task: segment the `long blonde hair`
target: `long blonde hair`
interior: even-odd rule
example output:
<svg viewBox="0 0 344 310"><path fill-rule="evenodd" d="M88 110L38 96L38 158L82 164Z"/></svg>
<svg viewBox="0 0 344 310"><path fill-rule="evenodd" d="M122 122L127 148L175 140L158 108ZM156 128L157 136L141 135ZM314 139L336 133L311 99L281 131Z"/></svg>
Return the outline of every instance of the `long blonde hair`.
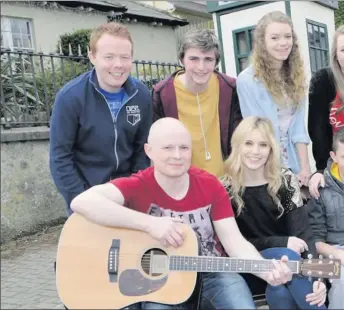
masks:
<svg viewBox="0 0 344 310"><path fill-rule="evenodd" d="M344 68L341 68L341 67L338 60L337 53L338 40L339 36L344 35L344 25L341 25L336 31L334 36L333 39L331 49L331 68L333 73L337 91L339 92L340 100L341 104L342 102L342 106L340 109L341 111L344 107Z"/></svg>
<svg viewBox="0 0 344 310"><path fill-rule="evenodd" d="M256 29L255 29L253 50L251 60L255 70L255 77L262 82L265 87L270 93L279 105L284 105L284 94L288 95L292 102L293 106L298 107L306 94L306 81L304 69L304 64L300 54L298 39L291 20L287 15L279 11L274 11L263 16L258 23ZM284 62L281 70L274 69L272 58L266 49L265 36L267 26L274 22L288 24L292 30L293 45L289 57Z"/></svg>
<svg viewBox="0 0 344 310"><path fill-rule="evenodd" d="M235 201L237 208L237 214L239 215L244 207L243 199L241 198L245 191L244 180L244 167L241 154L242 148L247 139L248 135L254 130L258 130L266 140L271 149L265 167L265 177L268 182L268 192L277 206L282 215L284 210L281 204L278 193L283 183L284 178L280 162L280 149L275 139L273 125L269 119L255 116L251 116L242 120L234 132L231 139L232 152L224 164L225 175L221 180L224 186L229 190L231 198Z"/></svg>

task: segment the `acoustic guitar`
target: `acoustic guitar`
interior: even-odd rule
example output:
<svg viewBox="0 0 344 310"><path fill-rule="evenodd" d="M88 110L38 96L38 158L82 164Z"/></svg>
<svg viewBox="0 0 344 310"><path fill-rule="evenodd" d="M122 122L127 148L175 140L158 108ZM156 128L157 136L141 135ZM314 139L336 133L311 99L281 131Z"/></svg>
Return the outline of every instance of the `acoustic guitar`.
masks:
<svg viewBox="0 0 344 310"><path fill-rule="evenodd" d="M183 225L185 240L183 246L176 248L171 247L165 248L159 242L143 232L134 230L101 226L94 223L77 214L73 214L66 222L62 230L58 245L56 278L58 294L62 302L70 309L119 309L135 303L147 301L172 305L181 303L188 300L192 294L196 285L197 273L202 272L225 272L246 273L267 272L275 268L270 260L244 259L221 257L214 257L198 256L199 249L197 236L190 226ZM340 261L333 259L307 259L299 261L288 261L289 266L293 273L314 277L329 278L340 278Z"/></svg>

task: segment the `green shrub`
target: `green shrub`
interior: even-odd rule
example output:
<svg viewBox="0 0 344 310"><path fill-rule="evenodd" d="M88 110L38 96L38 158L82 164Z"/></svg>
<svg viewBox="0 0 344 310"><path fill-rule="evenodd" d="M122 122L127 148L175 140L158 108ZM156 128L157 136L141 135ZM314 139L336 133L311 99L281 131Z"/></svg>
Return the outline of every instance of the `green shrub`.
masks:
<svg viewBox="0 0 344 310"><path fill-rule="evenodd" d="M78 56L79 53L78 48L79 44L81 49L81 53L83 56L87 56L87 48L89 45L90 35L92 30L90 29L80 29L71 33L67 33L60 36L57 46L57 51L60 52L60 44L61 46L63 55L68 56L69 54L69 44L71 44L72 52L74 56Z"/></svg>
<svg viewBox="0 0 344 310"><path fill-rule="evenodd" d="M89 70L86 64L80 63L74 61L68 60L63 60L63 66L59 65L54 71L50 70L44 70L44 76L40 70L36 75L36 84L39 101L45 102L45 107L49 107L50 110L54 102L57 91L65 85L69 81L87 71ZM45 100L45 90L47 99L46 97L47 103Z"/></svg>
<svg viewBox="0 0 344 310"><path fill-rule="evenodd" d="M0 110L1 112L1 117L12 118L16 116L19 116L23 113L27 113L32 107L33 103L37 106L43 105L43 102L36 100L35 95L33 80L33 75L29 72L22 72L21 67L16 58L13 58L11 63L8 59L2 58L1 61L1 97L2 97ZM12 63L12 68L9 68ZM10 73L12 69L12 73Z"/></svg>
<svg viewBox="0 0 344 310"><path fill-rule="evenodd" d="M338 3L339 7L337 11L336 9L335 15L335 19L336 27L339 27L340 25L344 25L344 3L343 1L339 1Z"/></svg>
<svg viewBox="0 0 344 310"><path fill-rule="evenodd" d="M0 109L1 118L5 121L15 121L38 122L34 125L40 125L40 122L45 123L49 121L49 117L55 99L56 93L62 86L72 79L89 70L88 65L83 63L69 60L63 60L63 63L56 63L54 72L51 68L46 67L43 74L38 63L34 64L34 68L28 64L24 73L21 65L18 65L19 59L12 56L12 70L10 70L10 62L6 59L2 59L1 64L1 93L2 99Z"/></svg>

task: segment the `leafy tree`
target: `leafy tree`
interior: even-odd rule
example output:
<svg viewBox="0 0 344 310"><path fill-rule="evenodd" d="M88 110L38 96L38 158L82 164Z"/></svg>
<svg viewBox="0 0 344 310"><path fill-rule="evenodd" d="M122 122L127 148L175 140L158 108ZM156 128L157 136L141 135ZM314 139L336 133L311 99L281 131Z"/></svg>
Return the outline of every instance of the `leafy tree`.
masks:
<svg viewBox="0 0 344 310"><path fill-rule="evenodd" d="M335 21L336 27L339 27L340 25L344 25L344 1L339 1L338 3L339 7L337 11L336 9L335 16Z"/></svg>

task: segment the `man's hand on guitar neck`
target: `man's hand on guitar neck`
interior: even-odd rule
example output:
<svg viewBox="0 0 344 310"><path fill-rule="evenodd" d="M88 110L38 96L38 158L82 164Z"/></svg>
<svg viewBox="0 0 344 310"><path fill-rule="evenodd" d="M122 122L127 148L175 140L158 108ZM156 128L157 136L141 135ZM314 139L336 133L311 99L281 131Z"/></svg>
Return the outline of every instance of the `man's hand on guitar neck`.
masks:
<svg viewBox="0 0 344 310"><path fill-rule="evenodd" d="M249 259L256 259L260 260L264 258L261 255L254 246L243 237L240 231L234 218L227 218L222 220L214 221L213 223L218 236L221 242L229 257L233 257ZM284 255L280 261L273 260L274 267L276 268L268 272L260 273L252 273L261 278L271 285L276 286L289 282L292 278L292 273L286 263L289 259Z"/></svg>
<svg viewBox="0 0 344 310"><path fill-rule="evenodd" d="M153 238L160 241L162 245L166 247L170 246L177 247L183 245L184 240L183 231L180 223L184 223L180 218L164 217L152 217L150 225L147 226L146 231Z"/></svg>
<svg viewBox="0 0 344 310"><path fill-rule="evenodd" d="M276 286L287 283L287 282L291 281L292 277L292 273L290 269L288 267L286 263L288 261L288 257L287 256L283 256L280 261L272 260L273 265L274 264L275 268L276 269L274 269L268 273L264 274L256 274L259 276L272 286Z"/></svg>

